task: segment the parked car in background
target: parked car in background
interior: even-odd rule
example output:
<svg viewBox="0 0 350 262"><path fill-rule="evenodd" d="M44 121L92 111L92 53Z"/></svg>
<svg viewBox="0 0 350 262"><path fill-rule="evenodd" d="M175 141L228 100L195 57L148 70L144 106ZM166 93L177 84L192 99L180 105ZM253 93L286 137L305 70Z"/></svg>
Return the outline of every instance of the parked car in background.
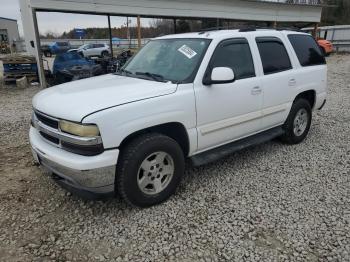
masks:
<svg viewBox="0 0 350 262"><path fill-rule="evenodd" d="M75 50L80 53L85 57L109 57L110 55L110 49L109 45L105 44L85 44Z"/></svg>
<svg viewBox="0 0 350 262"><path fill-rule="evenodd" d="M60 84L72 81L99 75L101 75L103 72L101 65L97 64L92 60L87 59L83 57L79 53L75 52L65 52L67 53L58 54L55 58L53 65L53 72L52 70L53 78L53 84Z"/></svg>
<svg viewBox="0 0 350 262"><path fill-rule="evenodd" d="M48 45L43 45L41 46L41 50L46 57L50 57L53 55L64 53L71 49L72 48L69 42L65 41L61 42L61 41L59 42L54 42Z"/></svg>
<svg viewBox="0 0 350 262"><path fill-rule="evenodd" d="M307 136L311 126L313 111L321 109L326 104L327 90L327 67L325 59L312 35L293 31L255 30L226 30L172 35L153 39L140 50L118 73L72 82L41 91L33 99L33 111L29 136L35 160L51 173L56 182L68 190L88 197L114 194L116 192L131 205L143 207L154 205L166 200L174 193L184 174L186 157L196 166L206 164L243 148L279 137L285 144L300 144Z"/></svg>
<svg viewBox="0 0 350 262"><path fill-rule="evenodd" d="M333 44L329 41L324 39L318 39L317 41L322 51L325 56L329 56L334 50Z"/></svg>

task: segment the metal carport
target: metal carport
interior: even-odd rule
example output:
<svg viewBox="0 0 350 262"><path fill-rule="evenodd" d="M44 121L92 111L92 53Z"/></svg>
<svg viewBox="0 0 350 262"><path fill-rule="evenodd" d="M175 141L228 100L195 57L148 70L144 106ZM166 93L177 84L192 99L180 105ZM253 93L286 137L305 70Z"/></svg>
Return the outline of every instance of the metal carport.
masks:
<svg viewBox="0 0 350 262"><path fill-rule="evenodd" d="M36 56L38 63L40 81L43 86L46 86L42 61L40 53L40 45L36 14L37 11L58 12L73 12L87 14L98 14L118 16L132 16L172 18L212 18L236 20L261 21L284 22L312 22L316 23L320 22L322 9L321 5L295 4L287 4L286 1L220 0L198 0L186 1L182 0L178 1L162 0L20 0L21 13L26 44L28 52Z"/></svg>

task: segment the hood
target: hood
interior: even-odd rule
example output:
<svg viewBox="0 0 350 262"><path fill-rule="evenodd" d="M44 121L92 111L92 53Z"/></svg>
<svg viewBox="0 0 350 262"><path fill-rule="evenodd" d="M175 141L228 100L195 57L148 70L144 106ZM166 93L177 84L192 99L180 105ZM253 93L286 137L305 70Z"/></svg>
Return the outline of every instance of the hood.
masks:
<svg viewBox="0 0 350 262"><path fill-rule="evenodd" d="M53 117L79 122L87 115L97 111L131 102L174 93L177 88L177 84L159 82L110 74L97 77L90 78L71 82L46 89L38 93L33 99L33 108Z"/></svg>

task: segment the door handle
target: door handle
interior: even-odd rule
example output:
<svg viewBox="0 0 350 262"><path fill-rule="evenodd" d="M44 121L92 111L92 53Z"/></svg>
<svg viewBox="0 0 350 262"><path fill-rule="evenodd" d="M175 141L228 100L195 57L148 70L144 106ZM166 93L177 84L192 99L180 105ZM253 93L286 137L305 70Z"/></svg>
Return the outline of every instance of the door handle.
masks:
<svg viewBox="0 0 350 262"><path fill-rule="evenodd" d="M254 87L251 91L251 94L254 95L258 95L262 93L262 89L258 86Z"/></svg>
<svg viewBox="0 0 350 262"><path fill-rule="evenodd" d="M295 86L297 82L296 81L294 78L292 79L290 79L289 82L289 86Z"/></svg>

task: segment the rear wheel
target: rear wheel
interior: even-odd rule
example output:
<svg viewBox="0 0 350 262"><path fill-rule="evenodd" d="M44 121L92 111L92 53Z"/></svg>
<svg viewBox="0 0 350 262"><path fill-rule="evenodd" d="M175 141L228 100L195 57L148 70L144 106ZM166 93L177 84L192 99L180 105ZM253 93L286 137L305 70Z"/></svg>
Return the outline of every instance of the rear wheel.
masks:
<svg viewBox="0 0 350 262"><path fill-rule="evenodd" d="M101 54L102 59L103 58L105 58L109 57L109 52L107 51L103 51Z"/></svg>
<svg viewBox="0 0 350 262"><path fill-rule="evenodd" d="M184 156L181 148L176 141L169 137L159 134L154 133L142 135L133 140L123 148L117 167L117 173L116 182L117 190L125 201L132 205L142 207L146 207L161 203L169 198L175 191L181 180L184 170Z"/></svg>
<svg viewBox="0 0 350 262"><path fill-rule="evenodd" d="M289 115L283 127L285 131L285 133L281 138L282 141L288 144L297 144L302 142L306 137L310 129L312 118L312 110L310 105L308 101L304 99L297 99L293 104Z"/></svg>

